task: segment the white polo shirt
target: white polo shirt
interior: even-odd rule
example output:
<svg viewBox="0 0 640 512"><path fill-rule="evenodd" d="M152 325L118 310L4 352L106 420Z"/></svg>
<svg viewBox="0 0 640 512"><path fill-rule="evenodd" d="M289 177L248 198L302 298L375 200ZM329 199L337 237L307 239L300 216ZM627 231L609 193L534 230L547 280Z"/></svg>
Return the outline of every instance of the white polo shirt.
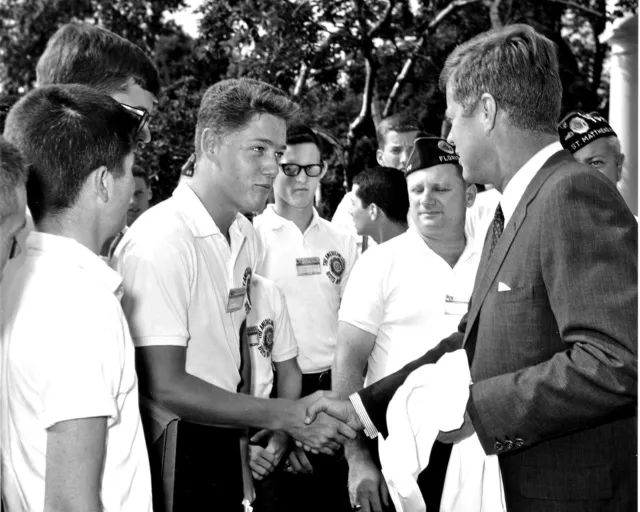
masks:
<svg viewBox="0 0 640 512"><path fill-rule="evenodd" d="M353 237L357 244L358 254L362 254L362 247L363 237L358 235L350 212L351 210L354 192L349 190L343 197L341 201L338 205L331 220L331 224L332 224L339 229L348 233ZM372 237L367 236L367 247L369 248L378 245Z"/></svg>
<svg viewBox="0 0 640 512"><path fill-rule="evenodd" d="M151 479L147 452L140 418L134 350L126 320L120 305L121 277L88 249L70 238L32 232L27 239L27 254L24 264L4 283L7 300L2 305L0 333L5 370L2 385L2 401L3 477L2 488L8 512L41 512L44 508L47 428L64 421L103 416L109 418L101 490L102 510L116 512L152 511Z"/></svg>
<svg viewBox="0 0 640 512"><path fill-rule="evenodd" d="M458 323L467 310L481 253L481 247L469 237L463 252L453 269L447 262L430 249L413 227L406 232L364 253L355 265L340 308L339 319L376 336L376 340L369 359L365 387L402 367L423 354L457 329Z"/></svg>
<svg viewBox="0 0 640 512"><path fill-rule="evenodd" d="M251 309L247 316L247 332L249 341L251 362L251 394L256 397L269 398L273 385L274 375L272 363L280 363L298 356L298 347L291 324L284 295L274 282L256 274L251 279Z"/></svg>
<svg viewBox="0 0 640 512"><path fill-rule="evenodd" d="M265 253L259 274L273 280L285 295L292 325L299 348L298 362L303 373L317 373L331 368L336 349L338 313L341 298L357 255L356 243L351 236L335 227L320 217L314 209L312 221L303 235L294 223L278 215L273 208L270 204L263 213L253 220Z"/></svg>
<svg viewBox="0 0 640 512"><path fill-rule="evenodd" d="M465 231L471 235L475 239L478 244L483 245L487 231L493 220L497 206L501 199L501 195L499 191L495 189L491 189L477 194L474 204L467 210L466 219Z"/></svg>
<svg viewBox="0 0 640 512"><path fill-rule="evenodd" d="M180 183L170 198L150 209L131 226L116 249L112 263L123 277L124 290L123 308L129 322L135 347L160 346L186 346L186 372L229 391L236 391L241 378L239 371L241 360L239 341L239 330L249 308L249 299L241 290L246 286L255 267L259 252L255 232L250 222L239 213L229 230L230 246L199 199L186 183Z"/></svg>

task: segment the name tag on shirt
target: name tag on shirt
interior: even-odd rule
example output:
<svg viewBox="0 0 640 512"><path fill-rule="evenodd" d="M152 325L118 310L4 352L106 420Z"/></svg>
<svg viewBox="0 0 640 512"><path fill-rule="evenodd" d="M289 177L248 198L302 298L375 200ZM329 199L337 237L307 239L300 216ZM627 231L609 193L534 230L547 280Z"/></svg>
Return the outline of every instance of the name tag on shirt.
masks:
<svg viewBox="0 0 640 512"><path fill-rule="evenodd" d="M447 295L445 301L445 315L453 315L462 316L467 313L469 304L468 302L462 299L458 299L450 295Z"/></svg>
<svg viewBox="0 0 640 512"><path fill-rule="evenodd" d="M321 274L321 263L319 257L307 257L305 258L296 258L296 267L298 276L303 276Z"/></svg>
<svg viewBox="0 0 640 512"><path fill-rule="evenodd" d="M247 329L247 335L250 339L252 336L257 337L259 333L258 326L249 326ZM258 346L260 342L254 341L256 342L251 342L251 340L248 341L250 341L249 346Z"/></svg>
<svg viewBox="0 0 640 512"><path fill-rule="evenodd" d="M247 288L243 286L238 288L232 288L229 292L227 306L226 310L228 314L239 310L244 306L245 297Z"/></svg>

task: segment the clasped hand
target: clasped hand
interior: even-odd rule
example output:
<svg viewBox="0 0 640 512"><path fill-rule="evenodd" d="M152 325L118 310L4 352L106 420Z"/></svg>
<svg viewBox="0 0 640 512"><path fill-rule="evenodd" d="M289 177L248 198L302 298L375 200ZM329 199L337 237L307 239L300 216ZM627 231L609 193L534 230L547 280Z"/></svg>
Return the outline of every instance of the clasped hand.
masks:
<svg viewBox="0 0 640 512"><path fill-rule="evenodd" d="M328 391L319 391L298 401L305 408L304 423L290 432L295 441L296 445L314 453L333 454L347 441L355 438L357 430L361 430L363 427L349 400L340 400L337 393Z"/></svg>

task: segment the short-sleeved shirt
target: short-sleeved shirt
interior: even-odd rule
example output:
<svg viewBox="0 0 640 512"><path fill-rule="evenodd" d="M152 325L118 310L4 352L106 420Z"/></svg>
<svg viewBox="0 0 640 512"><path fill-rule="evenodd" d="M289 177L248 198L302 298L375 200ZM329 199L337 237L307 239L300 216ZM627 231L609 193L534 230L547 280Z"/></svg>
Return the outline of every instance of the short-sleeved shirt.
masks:
<svg viewBox="0 0 640 512"><path fill-rule="evenodd" d="M275 283L255 273L251 281L251 309L247 316L247 331L250 349L251 365L251 394L256 397L269 398L273 385L274 375L272 363L280 363L298 356L298 348L289 317L285 297Z"/></svg>
<svg viewBox="0 0 640 512"><path fill-rule="evenodd" d="M105 511L152 511L151 479L148 458L139 411L134 348L119 300L122 279L91 251L72 239L33 231L27 239L27 254L23 265L4 283L7 300L2 306L0 335L5 370L2 385L3 492L8 510L19 512L39 512L44 509L47 429L60 422L87 418L106 417L108 429L100 498Z"/></svg>
<svg viewBox="0 0 640 512"><path fill-rule="evenodd" d="M239 213L229 229L230 245L215 223L198 197L185 182L175 189L172 197L150 209L130 227L115 251L112 264L123 277L124 290L123 307L131 328L131 333L136 347L163 346L186 346L186 372L229 391L236 391L241 379L239 371L241 362L239 330L249 308L248 295L240 292L248 284L255 267L259 251L255 232L250 222Z"/></svg>
<svg viewBox="0 0 640 512"><path fill-rule="evenodd" d="M315 373L324 371L331 367L336 350L338 315L341 298L357 255L356 243L351 236L333 226L314 211L312 221L303 234L293 222L278 215L271 204L262 214L253 220L265 253L258 273L275 282L285 295L292 325L299 348L298 363L303 373Z"/></svg>
<svg viewBox="0 0 640 512"><path fill-rule="evenodd" d="M462 254L453 268L442 258L430 249L414 228L364 253L355 265L341 305L339 319L377 337L369 361L365 385L369 385L397 370L423 354L457 329L460 320L467 311L482 248L469 238Z"/></svg>
<svg viewBox="0 0 640 512"><path fill-rule="evenodd" d="M467 211L465 230L475 239L477 243L482 244L485 238L488 229L493 220L497 206L500 200L501 196L499 191L495 189L491 189L486 191L478 193L474 203Z"/></svg>

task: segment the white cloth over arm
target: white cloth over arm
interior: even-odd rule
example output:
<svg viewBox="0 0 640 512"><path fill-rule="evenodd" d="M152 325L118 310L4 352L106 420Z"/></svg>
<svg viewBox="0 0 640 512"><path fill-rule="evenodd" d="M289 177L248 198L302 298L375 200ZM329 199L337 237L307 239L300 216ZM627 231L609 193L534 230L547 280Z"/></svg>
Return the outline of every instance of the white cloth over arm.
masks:
<svg viewBox="0 0 640 512"><path fill-rule="evenodd" d="M471 381L466 352L459 350L445 355L435 364L426 365L415 370L398 390L389 404L387 415L389 435L385 441L380 438L380 457L383 473L397 512L426 512L426 506L417 483L418 474L427 467L432 447L440 431L446 432L460 428L463 422ZM486 457L475 434L466 440L454 446L447 473L441 505L441 512L506 511L497 456ZM483 503L493 506L483 508Z"/></svg>

